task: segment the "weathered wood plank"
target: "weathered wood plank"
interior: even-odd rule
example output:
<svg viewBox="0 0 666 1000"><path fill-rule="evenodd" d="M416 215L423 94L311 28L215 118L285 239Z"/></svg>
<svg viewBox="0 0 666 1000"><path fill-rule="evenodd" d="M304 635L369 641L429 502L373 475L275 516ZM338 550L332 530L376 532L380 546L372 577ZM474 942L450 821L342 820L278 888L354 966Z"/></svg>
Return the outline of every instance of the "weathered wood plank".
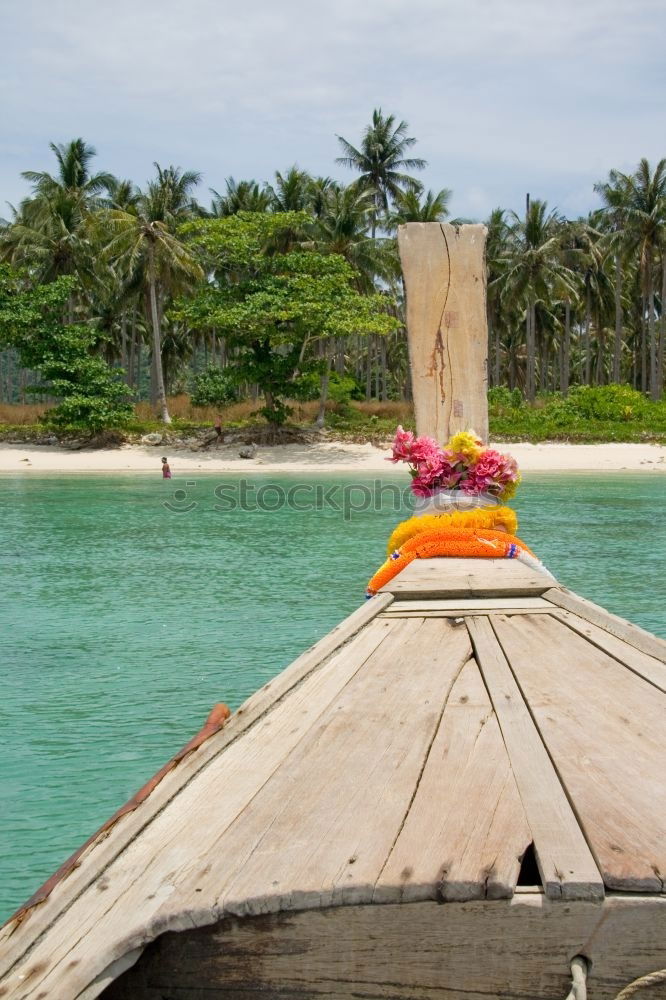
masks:
<svg viewBox="0 0 666 1000"><path fill-rule="evenodd" d="M553 617L493 618L493 625L552 759L574 805L607 886L625 891L662 892L666 875L666 839L664 835L666 811L666 750L663 737L666 714L666 695Z"/></svg>
<svg viewBox="0 0 666 1000"><path fill-rule="evenodd" d="M344 903L371 902L374 887L408 811L450 688L472 651L468 635L442 620L404 623L399 638L380 648L331 706L327 715L290 757L268 787L254 799L219 844L219 858L240 858L239 870L233 878L225 877L224 864L212 867L208 877L218 885L216 910L242 915ZM199 903L194 893L190 897L193 908Z"/></svg>
<svg viewBox="0 0 666 1000"><path fill-rule="evenodd" d="M556 605L574 613L621 639L645 653L666 663L666 641L630 622L609 612L600 606L565 589L555 588L544 593L543 597Z"/></svg>
<svg viewBox="0 0 666 1000"><path fill-rule="evenodd" d="M424 899L459 900L511 897L516 884L521 858L532 840L498 724L476 662L472 658L462 670L452 689L407 817L375 889L374 900L381 902L415 901Z"/></svg>
<svg viewBox="0 0 666 1000"><path fill-rule="evenodd" d="M488 618L467 618L467 623L477 659L497 716L534 843L535 854L546 894L552 898L562 897L572 899L601 898L604 892L602 879L569 803ZM505 619L509 628L523 620L522 615ZM547 622L548 616L535 616L534 622Z"/></svg>
<svg viewBox="0 0 666 1000"><path fill-rule="evenodd" d="M543 609L553 612L552 603L539 597L500 597L498 598L471 598L420 600L395 600L383 614L389 613L448 610L467 612L474 611L484 613L490 610L499 610L504 611L516 608L521 610L532 609Z"/></svg>
<svg viewBox="0 0 666 1000"><path fill-rule="evenodd" d="M486 230L483 225L464 225L459 227L446 223L411 223L398 228L398 242L406 290L407 322L411 375L417 431L444 443L452 433L474 427L484 441L488 438L487 377L487 322L485 300L485 270L484 253Z"/></svg>
<svg viewBox="0 0 666 1000"><path fill-rule="evenodd" d="M393 594L402 601L413 599L421 601L427 598L434 599L472 598L524 596L539 596L553 587L553 579L516 560L502 559L477 559L434 558L414 560L379 592Z"/></svg>
<svg viewBox="0 0 666 1000"><path fill-rule="evenodd" d="M305 913L280 914L242 920L227 919L207 929L165 935L147 950L139 965L106 991L102 1000L220 1000L257 1000L268 997L295 1000L324 997L336 1000L421 1000L426 996L432 1000L506 1000L512 998L563 1000L570 988L570 959L581 952L591 960L588 996L593 1000L613 1000L628 981L666 965L666 900L662 897L608 897L600 903L580 902L569 906L540 896L515 895L513 899L439 905L432 902L337 908ZM665 1000L666 990L654 986L644 994L652 1000Z"/></svg>
<svg viewBox="0 0 666 1000"><path fill-rule="evenodd" d="M472 610L468 609L428 611L404 611L394 613L389 609L378 617L382 619L393 619L422 617L427 618L447 618L459 619L469 616L476 616L480 614L491 617L498 614L504 615L525 614L553 614L552 606L548 608L530 608L532 607L505 609Z"/></svg>
<svg viewBox="0 0 666 1000"><path fill-rule="evenodd" d="M217 858L216 845L227 829L280 766L376 648L412 623L372 621L339 652L314 672L243 736L225 749L224 756L181 790L135 841L62 912L52 933L42 936L21 964L16 964L3 981L14 1000L45 995L61 998L70 990L73 996L87 987L108 964L154 937L161 930L153 919L165 900L172 897L181 883L181 873L190 874L193 860L206 869L207 859Z"/></svg>
<svg viewBox="0 0 666 1000"><path fill-rule="evenodd" d="M631 670L662 691L666 693L666 664L640 650L609 632L577 615L562 609L553 616L567 625L590 642L624 664Z"/></svg>
<svg viewBox="0 0 666 1000"><path fill-rule="evenodd" d="M363 604L277 676L252 695L232 716L223 730L182 761L180 765L166 776L139 809L122 817L110 832L106 832L90 845L81 857L77 866L43 903L23 914L19 921L9 920L0 930L0 978L7 972L58 917L88 886L104 873L106 869L175 796L179 790L185 787L227 747L249 730L307 677L321 666L392 602L392 595L379 595Z"/></svg>

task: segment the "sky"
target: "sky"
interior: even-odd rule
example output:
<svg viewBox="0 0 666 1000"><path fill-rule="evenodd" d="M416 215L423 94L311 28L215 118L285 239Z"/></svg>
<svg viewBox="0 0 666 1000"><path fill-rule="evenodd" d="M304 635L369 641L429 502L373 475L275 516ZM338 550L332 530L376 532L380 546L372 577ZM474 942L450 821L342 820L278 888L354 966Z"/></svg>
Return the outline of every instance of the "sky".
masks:
<svg viewBox="0 0 666 1000"><path fill-rule="evenodd" d="M154 173L153 161L203 172L198 198L207 204L210 187L223 189L226 176L268 180L294 163L315 174L351 180L352 174L334 162L340 151L336 133L356 144L376 107L409 124L408 134L419 139L412 153L429 161L420 178L428 188L452 188L451 215L483 220L495 206L522 211L527 191L570 217L585 213L598 203L592 187L612 168L631 171L642 156L653 162L666 155L666 60L662 49L666 30L666 4L661 0L355 0L281 0L186 0L0 0L0 217L30 191L20 171L55 169L49 142L63 143L80 135L97 149L96 167L142 184Z"/></svg>

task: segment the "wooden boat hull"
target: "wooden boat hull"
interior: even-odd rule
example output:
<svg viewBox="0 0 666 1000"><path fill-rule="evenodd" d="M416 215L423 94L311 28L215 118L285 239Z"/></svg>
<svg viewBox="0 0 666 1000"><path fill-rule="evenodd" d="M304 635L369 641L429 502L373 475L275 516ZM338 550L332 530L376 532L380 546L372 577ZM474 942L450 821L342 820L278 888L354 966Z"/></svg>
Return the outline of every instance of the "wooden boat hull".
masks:
<svg viewBox="0 0 666 1000"><path fill-rule="evenodd" d="M335 908L295 913L283 913L242 919L228 918L210 927L164 935L146 950L140 961L101 994L105 1000L248 1000L270 997L292 1000L321 997L339 1000L414 1000L426 997L441 1000L497 1000L514 997L564 1000L570 985L569 964L572 956L583 953L593 962L587 989L590 1000L612 1000L627 983L666 962L666 898L608 896L602 903L554 903L538 892L517 893L511 900L439 904L431 902ZM666 998L666 986L651 989L646 995L653 1000Z"/></svg>

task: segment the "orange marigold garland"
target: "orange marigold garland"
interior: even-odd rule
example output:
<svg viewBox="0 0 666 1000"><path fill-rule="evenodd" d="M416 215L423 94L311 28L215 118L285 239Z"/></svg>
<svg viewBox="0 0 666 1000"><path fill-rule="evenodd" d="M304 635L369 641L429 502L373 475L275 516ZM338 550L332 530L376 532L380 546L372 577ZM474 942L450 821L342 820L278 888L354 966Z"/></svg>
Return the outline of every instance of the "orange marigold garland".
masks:
<svg viewBox="0 0 666 1000"><path fill-rule="evenodd" d="M420 533L407 541L398 549L393 552L368 583L368 596L373 596L412 561L417 558L449 557L454 558L517 558L521 552L536 559L529 548L518 538L501 530L441 528Z"/></svg>

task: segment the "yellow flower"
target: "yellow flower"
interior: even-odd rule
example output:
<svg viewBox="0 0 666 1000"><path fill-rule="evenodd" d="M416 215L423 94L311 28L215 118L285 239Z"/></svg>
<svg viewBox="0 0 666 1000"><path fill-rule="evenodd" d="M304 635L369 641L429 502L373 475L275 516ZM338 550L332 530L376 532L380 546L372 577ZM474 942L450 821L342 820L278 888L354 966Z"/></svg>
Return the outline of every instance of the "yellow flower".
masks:
<svg viewBox="0 0 666 1000"><path fill-rule="evenodd" d="M474 460L484 449L483 444L473 431L469 431L459 432L451 437L446 447L455 453L463 455L468 461Z"/></svg>
<svg viewBox="0 0 666 1000"><path fill-rule="evenodd" d="M421 533L447 527L473 529L503 529L511 535L517 534L518 524L516 514L512 509L503 506L490 509L478 509L466 511L455 511L443 514L418 516L410 518L397 525L388 542L387 551L389 555L413 537Z"/></svg>

